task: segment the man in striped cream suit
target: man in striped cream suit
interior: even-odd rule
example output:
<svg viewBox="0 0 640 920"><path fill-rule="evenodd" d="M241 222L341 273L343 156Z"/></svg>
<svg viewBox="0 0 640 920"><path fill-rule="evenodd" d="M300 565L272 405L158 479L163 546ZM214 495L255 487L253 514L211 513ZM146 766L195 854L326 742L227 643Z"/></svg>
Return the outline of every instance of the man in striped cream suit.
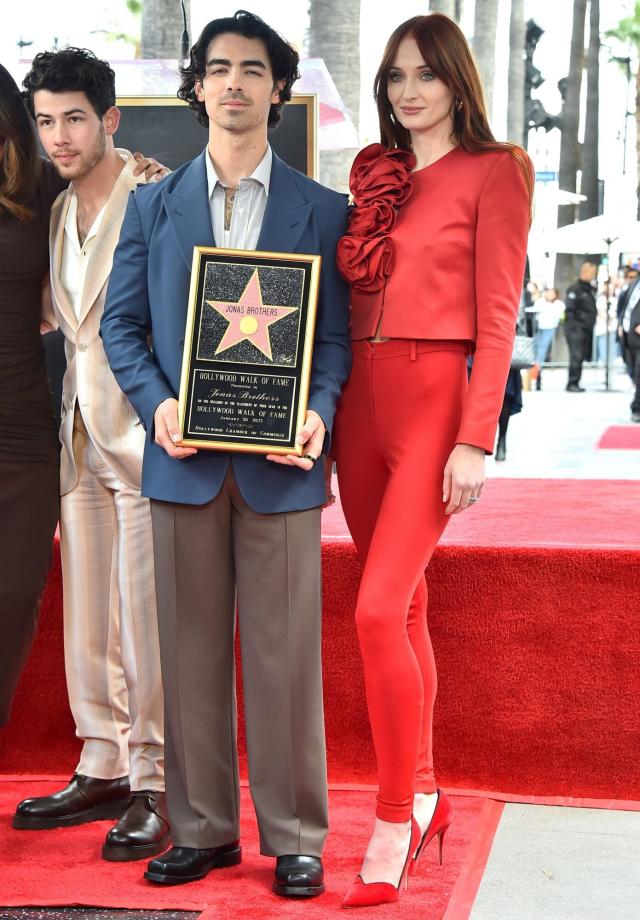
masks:
<svg viewBox="0 0 640 920"><path fill-rule="evenodd" d="M88 51L73 48L37 55L25 80L29 104L43 147L62 177L72 181L52 207L50 234L52 296L56 319L65 336L67 367L63 388L61 439L61 539L64 592L65 661L70 704L83 749L75 774L65 788L49 796L21 801L12 822L17 829L36 829L73 825L106 818L120 818L104 840L103 857L110 860L141 859L160 852L170 843L164 796L163 710L149 501L140 494L144 433L135 412L112 376L98 332L113 258L129 194L139 181L137 163L129 152L115 149L113 138L119 122L113 70Z"/></svg>

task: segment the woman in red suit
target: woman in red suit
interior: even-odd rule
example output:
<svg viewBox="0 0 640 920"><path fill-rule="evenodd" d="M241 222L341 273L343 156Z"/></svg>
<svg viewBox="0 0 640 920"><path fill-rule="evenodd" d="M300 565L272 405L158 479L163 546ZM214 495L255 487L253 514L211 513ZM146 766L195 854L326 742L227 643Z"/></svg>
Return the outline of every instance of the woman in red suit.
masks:
<svg viewBox="0 0 640 920"><path fill-rule="evenodd" d="M451 806L435 784L432 754L432 718L437 676L427 628L427 590L424 571L449 518L480 500L485 476L485 454L492 452L510 361L524 268L533 182L530 160L521 148L495 142L487 120L479 77L466 40L455 22L436 13L409 19L391 35L374 83L382 141L361 151L353 165L350 182L354 203L349 229L339 246L338 259L343 276L352 284L351 329L354 364L335 423L335 451L344 512L364 568L355 617L364 663L367 702L378 766L379 790L374 831L359 875L344 899L345 908L393 901L427 843L437 834L440 846L451 819ZM473 374L467 385L467 355L474 354Z"/></svg>

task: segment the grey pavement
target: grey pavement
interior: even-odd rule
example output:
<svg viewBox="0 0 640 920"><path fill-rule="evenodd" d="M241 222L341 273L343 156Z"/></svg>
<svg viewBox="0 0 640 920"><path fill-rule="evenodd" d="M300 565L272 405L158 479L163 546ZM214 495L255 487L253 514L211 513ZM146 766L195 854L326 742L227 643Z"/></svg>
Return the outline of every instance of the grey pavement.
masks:
<svg viewBox="0 0 640 920"><path fill-rule="evenodd" d="M469 920L640 920L640 812L512 804L506 804L483 877ZM522 413L511 418L507 439L507 459L503 464L489 458L486 474L491 477L538 478L621 479L640 480L640 451L597 449L597 441L608 426L630 424L631 382L620 366L613 366L609 391L604 390L604 370L586 367L581 381L587 392L579 394L565 392L567 368L544 368L541 391L524 391Z"/></svg>
<svg viewBox="0 0 640 920"><path fill-rule="evenodd" d="M640 916L640 812L513 804L506 804L478 893L469 920L637 920Z"/></svg>
<svg viewBox="0 0 640 920"><path fill-rule="evenodd" d="M507 436L507 460L497 464L492 457L487 462L487 476L492 477L536 478L623 479L640 480L640 452L632 450L602 450L596 448L597 440L609 425L626 425L630 423L630 404L633 392L630 379L619 365L613 367L610 380L611 391L604 391L604 369L586 366L581 383L586 387L586 393L567 393L565 389L567 374L566 368L545 368L542 373L542 389L523 392L524 410L511 418Z"/></svg>

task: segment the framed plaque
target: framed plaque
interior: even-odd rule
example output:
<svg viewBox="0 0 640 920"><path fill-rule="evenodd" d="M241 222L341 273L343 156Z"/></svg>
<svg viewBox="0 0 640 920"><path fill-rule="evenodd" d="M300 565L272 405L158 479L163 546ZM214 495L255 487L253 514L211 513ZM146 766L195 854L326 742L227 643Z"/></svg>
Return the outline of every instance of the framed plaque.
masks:
<svg viewBox="0 0 640 920"><path fill-rule="evenodd" d="M303 448L295 443L296 433L304 423L307 408L321 260L321 256L194 247L191 281L179 397L179 419L183 446L213 449L262 453L303 454Z"/></svg>

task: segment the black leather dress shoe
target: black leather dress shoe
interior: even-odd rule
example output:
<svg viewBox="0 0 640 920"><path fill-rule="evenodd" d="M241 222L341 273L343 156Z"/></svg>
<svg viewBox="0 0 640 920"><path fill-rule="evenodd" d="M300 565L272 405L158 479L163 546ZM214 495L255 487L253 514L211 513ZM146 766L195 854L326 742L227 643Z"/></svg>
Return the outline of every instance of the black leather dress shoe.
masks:
<svg viewBox="0 0 640 920"><path fill-rule="evenodd" d="M566 391L569 392L585 392L585 388L580 386L577 384L570 384L566 386Z"/></svg>
<svg viewBox="0 0 640 920"><path fill-rule="evenodd" d="M117 824L108 832L102 851L103 858L108 861L126 861L147 858L162 852L170 845L170 831L166 808L165 793L151 790L145 790L132 793L128 808Z"/></svg>
<svg viewBox="0 0 640 920"><path fill-rule="evenodd" d="M26 799L19 803L12 821L13 827L17 829L46 829L77 825L99 820L119 818L127 808L130 796L129 780L127 776L112 780L96 779L75 773L65 788L48 796Z"/></svg>
<svg viewBox="0 0 640 920"><path fill-rule="evenodd" d="M311 897L319 895L325 891L323 866L320 858L301 855L285 855L277 858L273 890L276 894L288 897Z"/></svg>
<svg viewBox="0 0 640 920"><path fill-rule="evenodd" d="M153 882L172 885L182 884L203 879L212 869L229 867L240 863L242 853L239 841L213 848L201 849L181 847L174 847L162 857L151 861L147 870L144 874L144 878Z"/></svg>

